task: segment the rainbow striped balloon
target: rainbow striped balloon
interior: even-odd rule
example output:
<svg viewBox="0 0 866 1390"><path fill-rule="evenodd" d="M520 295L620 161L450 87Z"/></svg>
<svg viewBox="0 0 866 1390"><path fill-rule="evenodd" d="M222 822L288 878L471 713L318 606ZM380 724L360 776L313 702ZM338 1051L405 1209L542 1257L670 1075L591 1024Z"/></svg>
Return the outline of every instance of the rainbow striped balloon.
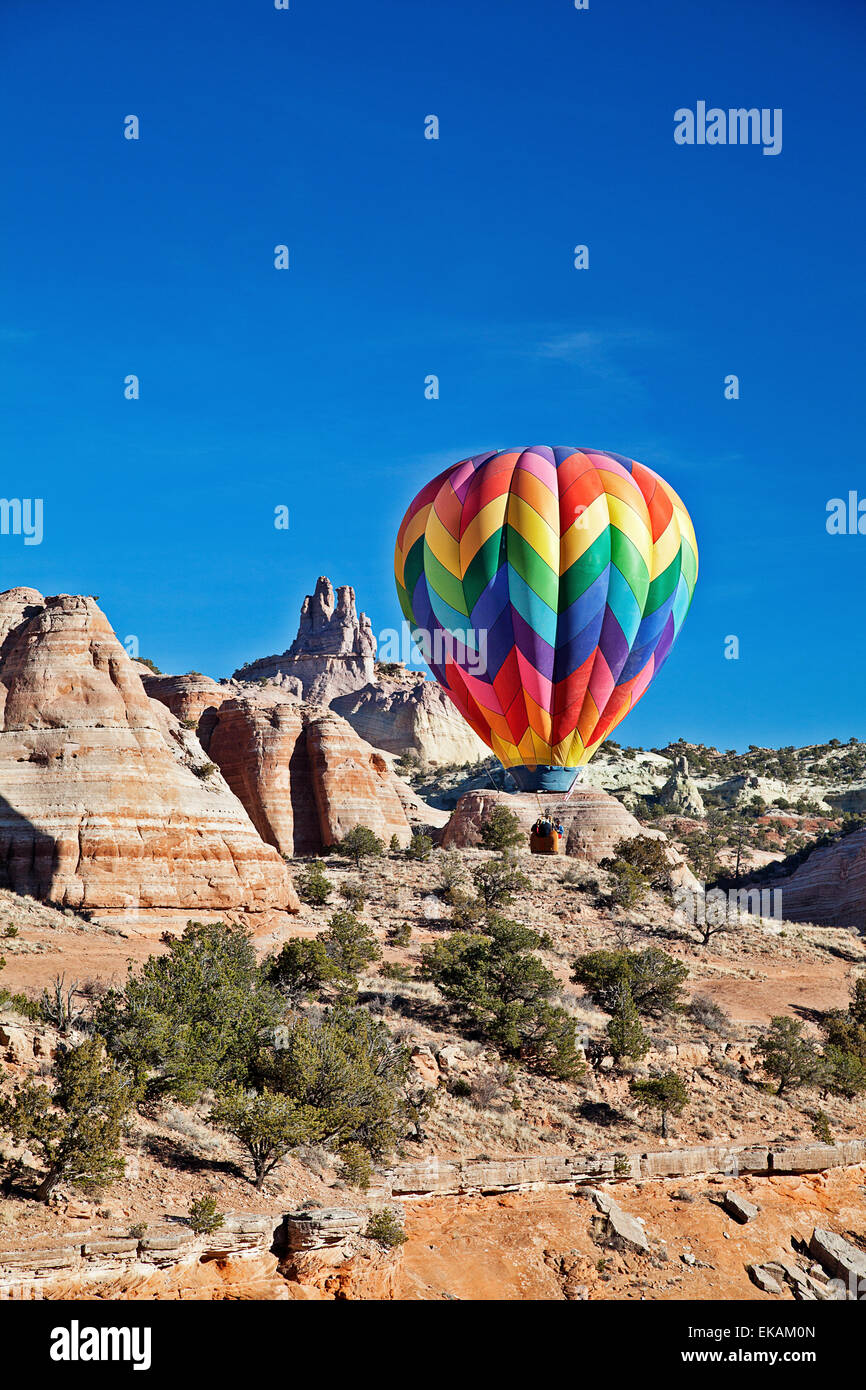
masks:
<svg viewBox="0 0 866 1390"><path fill-rule="evenodd" d="M465 719L525 789L563 790L643 694L665 661L689 609L697 577L697 545L691 520L679 497L662 478L642 464L607 451L535 446L480 454L449 466L417 495L403 519L396 543L395 572L402 609L433 673Z"/></svg>

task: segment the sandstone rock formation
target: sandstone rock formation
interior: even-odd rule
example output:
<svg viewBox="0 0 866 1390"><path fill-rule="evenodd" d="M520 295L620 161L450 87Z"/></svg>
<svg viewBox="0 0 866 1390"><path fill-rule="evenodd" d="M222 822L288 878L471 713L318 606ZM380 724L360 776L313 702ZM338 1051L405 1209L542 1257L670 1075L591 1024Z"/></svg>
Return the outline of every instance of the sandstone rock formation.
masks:
<svg viewBox="0 0 866 1390"><path fill-rule="evenodd" d="M789 877L769 880L769 886L781 896L781 914L788 921L806 921L866 931L866 829L848 835L833 843L813 851L808 857Z"/></svg>
<svg viewBox="0 0 866 1390"><path fill-rule="evenodd" d="M366 825L388 843L394 834L403 846L409 843L412 831L386 759L358 737L349 724L330 711L289 700L278 691L266 689L244 698L231 698L203 713L199 728L200 741L244 806L262 838L286 856L316 854L341 840L353 826Z"/></svg>
<svg viewBox="0 0 866 1390"><path fill-rule="evenodd" d="M705 807L697 785L690 776L688 762L686 756L679 756L675 759L673 772L658 795L658 802L669 811L689 817L702 818L705 814Z"/></svg>
<svg viewBox="0 0 866 1390"><path fill-rule="evenodd" d="M423 673L411 671L388 675L379 667L375 682L354 693L339 697L331 702L333 708L347 719L361 736L373 745L396 754L408 751L416 754L421 764L429 767L453 764L472 764L490 756L490 751L459 714L447 695L435 681L425 679Z"/></svg>
<svg viewBox="0 0 866 1390"><path fill-rule="evenodd" d="M516 814L528 840L531 826L543 810L560 818L565 830L565 854L595 864L612 855L617 841L639 835L665 840L665 836L642 825L613 797L597 789L578 786L565 798L560 794L510 794L491 790L471 792L462 796L442 834L442 848L481 845L481 828L499 805ZM672 847L668 847L672 883L696 890L698 885L682 858Z"/></svg>
<svg viewBox="0 0 866 1390"><path fill-rule="evenodd" d="M183 675L142 675L143 685L148 696L161 702L182 722L194 728L206 709L221 704L233 691L227 686L197 672L190 672Z"/></svg>
<svg viewBox="0 0 866 1390"><path fill-rule="evenodd" d="M336 696L357 690L373 681L375 664L376 644L369 618L363 613L357 614L354 589L349 586L340 586L335 593L329 578L319 577L313 594L306 597L302 607L298 635L288 650L280 655L261 658L244 666L234 673L234 679L246 682L292 678L299 682L303 698L321 704L329 704Z"/></svg>
<svg viewBox="0 0 866 1390"><path fill-rule="evenodd" d="M263 843L242 807L188 730L184 729L164 705L148 699L139 675L93 598L65 595L45 599L33 590L17 589L0 595L0 873L5 886L57 904L82 908L296 910L298 905L285 864L271 847Z"/></svg>
<svg viewBox="0 0 866 1390"><path fill-rule="evenodd" d="M223 687L223 694L242 694L250 685L266 682L307 701L335 708L367 743L395 754L412 751L424 765L476 762L490 752L467 725L437 683L396 663L375 664L377 645L369 618L356 610L355 591L349 586L333 587L329 579L320 576L313 594L304 598L298 633L290 648L280 655L261 658L240 668ZM207 693L198 683L206 677L154 677L148 684L149 693L164 699L179 717L198 716L207 705L194 705L193 692Z"/></svg>

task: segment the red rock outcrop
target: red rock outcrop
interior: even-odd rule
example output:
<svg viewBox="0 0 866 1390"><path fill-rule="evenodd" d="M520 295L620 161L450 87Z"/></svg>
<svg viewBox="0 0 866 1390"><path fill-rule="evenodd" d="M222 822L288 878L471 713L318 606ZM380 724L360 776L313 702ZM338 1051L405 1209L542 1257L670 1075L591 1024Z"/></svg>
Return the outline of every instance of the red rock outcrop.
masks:
<svg viewBox="0 0 866 1390"><path fill-rule="evenodd" d="M665 836L640 824L617 799L596 788L575 787L566 800L563 794L511 794L494 790L468 792L461 797L442 835L442 848L481 845L481 828L497 807L502 806L515 814L526 833L528 846L530 827L543 811L558 817L565 828L565 854L595 864L612 855L617 841L639 835L666 840ZM695 888L696 882L681 857L670 845L667 852L672 868L672 882Z"/></svg>
<svg viewBox="0 0 866 1390"><path fill-rule="evenodd" d="M310 720L306 729L307 745L314 790L324 845L336 844L349 830L358 825L366 825L387 842L394 834L404 846L412 838L409 823L386 760L358 736L346 721L331 713L326 713Z"/></svg>
<svg viewBox="0 0 866 1390"><path fill-rule="evenodd" d="M44 599L34 591L18 589L0 596L0 781L0 873L6 886L47 901L79 908L297 910L298 904L286 866L275 851L263 842L240 804L195 739L162 704L148 699L140 677L93 598L65 595Z"/></svg>
<svg viewBox="0 0 866 1390"><path fill-rule="evenodd" d="M387 841L395 834L401 844L408 844L412 830L386 759L361 740L346 721L320 707L298 704L269 688L248 697L230 699L204 714L198 731L203 745L245 807L263 839L287 856L319 853L339 840L356 825L365 825Z"/></svg>
<svg viewBox="0 0 866 1390"><path fill-rule="evenodd" d="M143 685L148 696L159 700L182 722L197 723L206 709L218 706L234 693L231 688L197 672L190 672L183 675L143 675Z"/></svg>

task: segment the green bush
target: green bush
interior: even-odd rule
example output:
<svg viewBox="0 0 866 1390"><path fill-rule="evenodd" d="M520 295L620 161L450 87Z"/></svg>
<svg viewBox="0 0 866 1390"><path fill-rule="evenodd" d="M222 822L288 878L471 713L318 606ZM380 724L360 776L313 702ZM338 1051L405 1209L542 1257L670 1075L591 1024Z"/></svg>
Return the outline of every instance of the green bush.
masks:
<svg viewBox="0 0 866 1390"><path fill-rule="evenodd" d="M310 905L319 906L326 904L333 890L334 884L327 876L321 862L317 860L297 874L295 880L298 893L302 900Z"/></svg>
<svg viewBox="0 0 866 1390"><path fill-rule="evenodd" d="M347 1000L356 993L358 976L369 965L381 958L382 952L369 926L351 912L338 910L330 919L328 930L319 939L337 970L342 984L342 996Z"/></svg>
<svg viewBox="0 0 866 1390"><path fill-rule="evenodd" d="M209 1120L215 1127L231 1134L246 1150L252 1162L256 1190L261 1190L266 1176L278 1165L290 1149L320 1137L320 1128L313 1107L298 1104L291 1097L269 1091L258 1093L232 1085L218 1098L209 1115Z"/></svg>
<svg viewBox="0 0 866 1390"><path fill-rule="evenodd" d="M410 1065L408 1050L394 1039L386 1026L363 1010L339 1006L315 1019L298 1014L290 1018L282 1035L280 1048L259 1055L258 1085L293 1100L308 1131L303 1142L327 1142L340 1151L353 1142L361 1145L374 1159L386 1153L406 1134L409 1121L406 1094Z"/></svg>
<svg viewBox="0 0 866 1390"><path fill-rule="evenodd" d="M264 967L268 979L293 1002L320 997L331 986L336 986L342 976L338 965L330 956L321 938L311 939L293 938L284 944L279 954L268 959Z"/></svg>
<svg viewBox="0 0 866 1390"><path fill-rule="evenodd" d="M384 852L384 844L375 833L367 827L358 825L349 831L339 844L340 853L349 856L358 866L364 858L381 856Z"/></svg>
<svg viewBox="0 0 866 1390"><path fill-rule="evenodd" d="M188 1210L188 1223L193 1232L198 1235L211 1234L224 1226L224 1215L218 1211L215 1198L211 1196L202 1196L192 1201Z"/></svg>
<svg viewBox="0 0 866 1390"><path fill-rule="evenodd" d="M168 953L148 958L138 975L131 966L125 990L110 992L102 1002L96 1018L96 1030L105 1037L113 1055L129 1065L138 1080L146 1081L148 1096L170 1095L181 1101L193 1101L207 1088L218 1090L233 1082L244 1084L262 1042L282 1020L285 1008L281 995L257 964L254 947L244 928L234 926L190 923L179 938L170 939Z"/></svg>
<svg viewBox="0 0 866 1390"><path fill-rule="evenodd" d="M433 848L433 842L430 836L422 833L414 833L406 852L408 858L420 862L426 862L430 858Z"/></svg>
<svg viewBox="0 0 866 1390"><path fill-rule="evenodd" d="M386 1248L396 1247L404 1243L407 1238L395 1213L389 1209L385 1209L371 1216L364 1232L366 1238L374 1240Z"/></svg>
<svg viewBox="0 0 866 1390"><path fill-rule="evenodd" d="M755 1044L755 1051L761 1058L764 1071L778 1082L776 1093L780 1096L788 1090L794 1090L812 1084L819 1074L820 1060L817 1046L810 1038L803 1036L803 1021L786 1016L773 1016L770 1027Z"/></svg>
<svg viewBox="0 0 866 1390"><path fill-rule="evenodd" d="M369 1155L362 1145L354 1142L344 1145L340 1153L340 1162L338 1171L340 1179L349 1186L365 1191L370 1187L373 1174L373 1167Z"/></svg>
<svg viewBox="0 0 866 1390"><path fill-rule="evenodd" d="M490 817L481 827L481 843L485 848L502 851L525 844L527 837L520 824L519 817L504 806L500 805L495 807Z"/></svg>
<svg viewBox="0 0 866 1390"><path fill-rule="evenodd" d="M612 1016L606 1028L609 1050L617 1065L627 1058L638 1062L650 1049L651 1041L641 1025L640 1018L627 984L620 988L619 997L612 1006Z"/></svg>
<svg viewBox="0 0 866 1390"><path fill-rule="evenodd" d="M606 1012L613 1013L619 1004L622 987L627 985L637 1011L643 1015L658 1017L681 1009L683 996L682 983L688 976L688 967L659 948L651 947L639 952L625 950L598 950L582 955L575 960L571 980L583 986L594 1004Z"/></svg>
<svg viewBox="0 0 866 1390"><path fill-rule="evenodd" d="M45 1202L61 1179L96 1193L122 1177L125 1169L119 1146L131 1111L139 1095L132 1077L107 1055L102 1037L93 1037L58 1057L54 1067L54 1090L30 1081L17 1086L10 1097L0 1098L0 1132L10 1133L14 1141L34 1149L48 1168L34 1195Z"/></svg>
<svg viewBox="0 0 866 1390"><path fill-rule="evenodd" d="M343 882L340 886L339 892L341 897L346 903L349 910L356 913L363 910L366 901L363 888L359 883L349 882Z"/></svg>
<svg viewBox="0 0 866 1390"><path fill-rule="evenodd" d="M481 932L454 932L446 939L422 950L421 976L435 984L455 1015L508 1055L516 1056L533 1068L561 1078L577 1077L584 1068L576 1044L574 1023L565 1010L548 1002L559 988L556 979L534 952L544 939L531 929L490 914Z"/></svg>
<svg viewBox="0 0 866 1390"><path fill-rule="evenodd" d="M631 1080L630 1085L631 1093L641 1107L659 1112L661 1125L661 1136L666 1138L668 1133L667 1122L670 1115L679 1116L685 1108L689 1099L688 1089L682 1079L673 1072L668 1072L658 1076L644 1080Z"/></svg>
<svg viewBox="0 0 866 1390"><path fill-rule="evenodd" d="M531 881L518 867L516 862L508 853L504 853L498 858L481 864L473 871L472 878L478 899L486 909L494 909L508 903L516 893L531 888Z"/></svg>

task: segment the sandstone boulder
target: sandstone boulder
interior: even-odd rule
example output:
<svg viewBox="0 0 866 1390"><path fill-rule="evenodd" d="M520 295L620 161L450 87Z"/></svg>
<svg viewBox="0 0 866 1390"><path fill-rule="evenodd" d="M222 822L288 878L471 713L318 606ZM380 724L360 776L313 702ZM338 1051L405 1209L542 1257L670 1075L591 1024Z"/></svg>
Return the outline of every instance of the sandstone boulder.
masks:
<svg viewBox="0 0 866 1390"><path fill-rule="evenodd" d="M685 756L678 756L675 760L674 771L659 793L658 800L661 805L671 812L694 818L702 818L705 814L704 804L697 785L689 774L688 762Z"/></svg>

